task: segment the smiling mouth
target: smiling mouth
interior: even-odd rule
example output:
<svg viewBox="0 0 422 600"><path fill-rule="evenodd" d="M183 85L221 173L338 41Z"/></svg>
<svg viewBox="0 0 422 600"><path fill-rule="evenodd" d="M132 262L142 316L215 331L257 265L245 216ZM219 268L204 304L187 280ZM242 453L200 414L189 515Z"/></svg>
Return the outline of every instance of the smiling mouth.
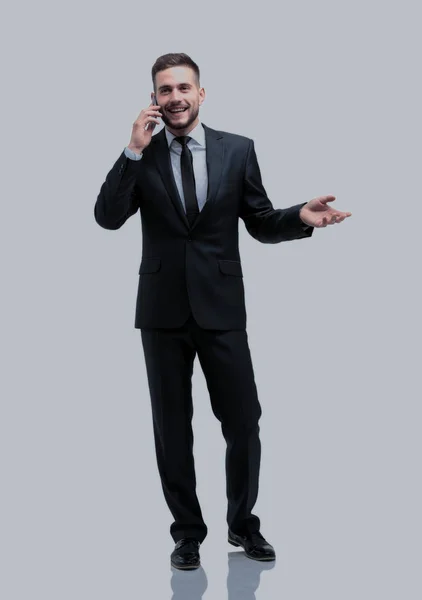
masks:
<svg viewBox="0 0 422 600"><path fill-rule="evenodd" d="M168 111L170 114L175 115L182 114L186 111L188 107L185 107L181 109L173 109Z"/></svg>

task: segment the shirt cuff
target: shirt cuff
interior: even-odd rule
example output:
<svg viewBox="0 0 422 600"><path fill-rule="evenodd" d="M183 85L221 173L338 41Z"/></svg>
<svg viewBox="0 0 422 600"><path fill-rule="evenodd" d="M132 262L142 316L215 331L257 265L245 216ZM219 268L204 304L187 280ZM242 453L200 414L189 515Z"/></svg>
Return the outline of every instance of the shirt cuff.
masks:
<svg viewBox="0 0 422 600"><path fill-rule="evenodd" d="M138 161L141 160L143 154L138 154L133 151L127 147L125 147L124 150L126 157L132 160Z"/></svg>

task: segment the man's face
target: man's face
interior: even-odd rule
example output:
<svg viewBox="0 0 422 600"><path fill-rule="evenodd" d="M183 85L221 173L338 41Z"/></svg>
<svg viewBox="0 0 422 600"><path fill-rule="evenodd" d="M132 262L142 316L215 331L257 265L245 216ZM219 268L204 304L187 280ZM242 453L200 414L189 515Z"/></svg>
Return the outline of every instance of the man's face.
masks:
<svg viewBox="0 0 422 600"><path fill-rule="evenodd" d="M156 75L156 95L158 104L161 108L162 116L162 120L170 131L174 130L175 135L185 135L185 130L188 131L194 128L198 122L199 107L203 102L205 95L205 90L197 86L194 70L189 67L185 67L179 66L160 71ZM186 109L182 112L174 112L178 108Z"/></svg>

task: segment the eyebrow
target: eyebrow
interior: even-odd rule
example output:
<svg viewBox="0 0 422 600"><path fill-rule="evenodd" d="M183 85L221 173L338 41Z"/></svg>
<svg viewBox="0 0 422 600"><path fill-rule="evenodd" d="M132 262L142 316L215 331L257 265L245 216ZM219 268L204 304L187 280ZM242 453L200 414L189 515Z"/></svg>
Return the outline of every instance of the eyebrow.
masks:
<svg viewBox="0 0 422 600"><path fill-rule="evenodd" d="M174 87L178 87L185 86L192 87L192 84L191 84L187 82L183 82L185 83L181 83ZM161 86L157 89L160 91L167 88L171 88L172 86L168 84L166 84Z"/></svg>

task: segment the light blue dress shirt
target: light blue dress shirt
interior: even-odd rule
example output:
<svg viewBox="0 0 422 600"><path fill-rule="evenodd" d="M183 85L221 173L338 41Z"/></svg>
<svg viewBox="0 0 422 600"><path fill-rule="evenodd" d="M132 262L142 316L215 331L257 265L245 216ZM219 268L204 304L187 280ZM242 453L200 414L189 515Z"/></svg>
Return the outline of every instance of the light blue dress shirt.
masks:
<svg viewBox="0 0 422 600"><path fill-rule="evenodd" d="M202 124L200 121L197 126L188 133L191 138L187 144L192 154L197 199L200 212L206 203L206 199L208 184L208 176L206 162L206 145L205 132ZM182 147L180 143L174 140L176 136L165 127L165 133L170 152L171 163L176 184L183 206L186 210L183 189L181 170L181 157ZM124 153L129 159L136 160L141 160L143 154L137 154L125 146Z"/></svg>

